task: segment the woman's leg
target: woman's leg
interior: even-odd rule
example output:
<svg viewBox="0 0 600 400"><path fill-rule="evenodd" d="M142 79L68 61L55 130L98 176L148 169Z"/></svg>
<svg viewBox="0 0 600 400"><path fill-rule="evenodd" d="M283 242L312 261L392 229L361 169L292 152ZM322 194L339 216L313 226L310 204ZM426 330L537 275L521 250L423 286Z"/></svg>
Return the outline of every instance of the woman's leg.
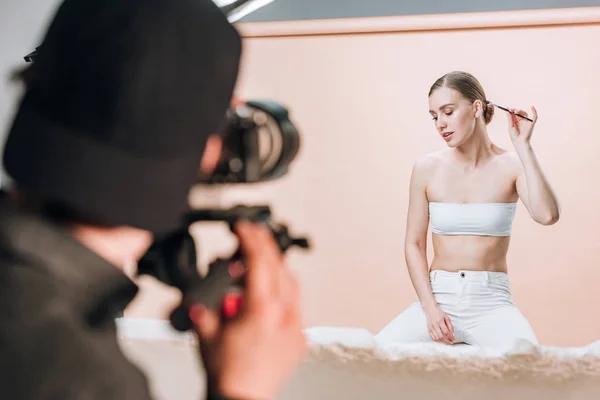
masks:
<svg viewBox="0 0 600 400"><path fill-rule="evenodd" d="M510 285L510 280L505 273L493 272L477 272L465 271L462 279L464 287L460 313L465 335L465 342L477 346L501 348L511 348L518 339L524 339L536 344L538 343L535 333L527 320L514 304L512 300Z"/></svg>
<svg viewBox="0 0 600 400"><path fill-rule="evenodd" d="M427 323L426 317L419 301L416 301L390 322L376 335L376 339L387 342L415 343L422 342L429 342L433 341L429 333Z"/></svg>
<svg viewBox="0 0 600 400"><path fill-rule="evenodd" d="M427 319L423 309L419 301L416 301L381 330L376 337L381 340L408 343L429 342L433 342L428 327ZM433 294L435 299L441 310L447 314L451 320L454 331L455 343L462 343L462 333L460 330L460 321L457 320L457 305L459 298L458 274L449 272L439 271L432 271L430 274L430 280Z"/></svg>
<svg viewBox="0 0 600 400"><path fill-rule="evenodd" d="M476 320L466 331L466 340L469 344L486 347L505 348L511 348L520 339L524 339L534 344L538 344L537 338L530 324L520 311L513 305L506 305L487 312L476 319Z"/></svg>

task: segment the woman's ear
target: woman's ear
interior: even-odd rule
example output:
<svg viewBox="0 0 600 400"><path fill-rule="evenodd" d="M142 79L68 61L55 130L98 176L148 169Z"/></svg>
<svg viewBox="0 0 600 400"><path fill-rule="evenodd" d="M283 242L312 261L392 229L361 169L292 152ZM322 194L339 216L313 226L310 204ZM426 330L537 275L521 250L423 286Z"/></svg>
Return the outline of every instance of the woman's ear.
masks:
<svg viewBox="0 0 600 400"><path fill-rule="evenodd" d="M475 113L475 118L483 117L485 108L484 103L480 100L475 100L473 103L473 105Z"/></svg>

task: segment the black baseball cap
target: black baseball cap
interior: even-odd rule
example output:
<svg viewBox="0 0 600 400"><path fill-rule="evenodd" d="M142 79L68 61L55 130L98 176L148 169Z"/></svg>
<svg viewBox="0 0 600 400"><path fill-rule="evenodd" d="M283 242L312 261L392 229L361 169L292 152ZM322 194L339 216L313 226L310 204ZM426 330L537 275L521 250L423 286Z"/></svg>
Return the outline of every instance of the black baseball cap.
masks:
<svg viewBox="0 0 600 400"><path fill-rule="evenodd" d="M188 208L188 195L198 176L200 163L208 137L221 128L237 79L242 47L239 34L212 0L65 0L59 7L36 54L26 89L9 132L4 151L4 168L19 188L49 201L59 202L107 224L132 226L155 232L163 232L175 228Z"/></svg>

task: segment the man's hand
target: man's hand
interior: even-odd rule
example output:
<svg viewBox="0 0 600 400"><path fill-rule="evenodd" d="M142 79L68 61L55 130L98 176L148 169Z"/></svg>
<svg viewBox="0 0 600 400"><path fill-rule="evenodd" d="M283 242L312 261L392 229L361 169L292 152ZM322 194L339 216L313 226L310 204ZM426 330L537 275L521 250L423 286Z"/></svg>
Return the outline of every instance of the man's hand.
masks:
<svg viewBox="0 0 600 400"><path fill-rule="evenodd" d="M302 329L299 288L296 279L284 264L283 257L270 232L264 226L241 221L235 228L247 268L246 285L243 305L238 315L232 320L225 322L218 313L202 308L194 308L191 313L199 339L210 387L224 397L232 398L269 400L275 398L305 354L306 342Z"/></svg>

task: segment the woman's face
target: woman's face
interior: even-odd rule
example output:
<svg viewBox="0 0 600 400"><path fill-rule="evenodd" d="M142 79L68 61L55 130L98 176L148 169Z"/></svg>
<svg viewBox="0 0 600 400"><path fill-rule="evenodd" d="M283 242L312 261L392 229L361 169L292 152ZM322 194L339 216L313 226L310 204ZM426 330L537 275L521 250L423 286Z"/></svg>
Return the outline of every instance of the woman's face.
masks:
<svg viewBox="0 0 600 400"><path fill-rule="evenodd" d="M467 100L463 98L459 92L453 89L445 87L442 87L435 90L429 98L430 113L435 123L436 128L449 147L456 147L465 142L471 136L475 129L477 118L480 116L482 107L477 103L471 103Z"/></svg>

